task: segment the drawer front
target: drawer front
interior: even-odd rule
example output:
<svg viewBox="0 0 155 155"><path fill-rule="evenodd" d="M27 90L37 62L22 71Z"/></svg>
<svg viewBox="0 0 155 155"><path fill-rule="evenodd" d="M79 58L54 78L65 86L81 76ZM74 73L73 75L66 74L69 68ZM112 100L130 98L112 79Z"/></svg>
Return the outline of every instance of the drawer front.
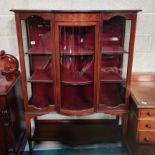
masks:
<svg viewBox="0 0 155 155"><path fill-rule="evenodd" d="M155 143L155 131L138 131L138 141L139 143L143 143L148 144L146 143L151 144Z"/></svg>
<svg viewBox="0 0 155 155"><path fill-rule="evenodd" d="M141 150L138 152L138 155L155 155L155 148L154 150L146 149L145 148Z"/></svg>
<svg viewBox="0 0 155 155"><path fill-rule="evenodd" d="M99 14L95 13L57 13L55 16L55 20L58 21L98 21L99 19Z"/></svg>
<svg viewBox="0 0 155 155"><path fill-rule="evenodd" d="M140 117L145 118L155 118L155 109L141 109L140 112Z"/></svg>
<svg viewBox="0 0 155 155"><path fill-rule="evenodd" d="M138 130L154 130L155 132L155 119L153 120L140 120L138 123Z"/></svg>

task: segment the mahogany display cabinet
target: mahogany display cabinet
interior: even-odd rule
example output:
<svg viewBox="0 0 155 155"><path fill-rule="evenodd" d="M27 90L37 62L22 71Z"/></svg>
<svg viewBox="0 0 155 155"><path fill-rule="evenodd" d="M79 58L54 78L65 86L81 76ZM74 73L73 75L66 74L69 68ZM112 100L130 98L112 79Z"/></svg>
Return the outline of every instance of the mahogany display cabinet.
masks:
<svg viewBox="0 0 155 155"><path fill-rule="evenodd" d="M130 93L130 84L132 68L137 15L140 10L129 10L77 11L27 10L10 10L15 12L15 16L21 67L22 81L22 86L26 116L26 125L29 141L31 141L31 130L30 119L42 115L56 111L61 114L70 115L84 115L98 112L102 112L116 115L123 116L124 120L124 127L126 127L127 122L128 100Z"/></svg>

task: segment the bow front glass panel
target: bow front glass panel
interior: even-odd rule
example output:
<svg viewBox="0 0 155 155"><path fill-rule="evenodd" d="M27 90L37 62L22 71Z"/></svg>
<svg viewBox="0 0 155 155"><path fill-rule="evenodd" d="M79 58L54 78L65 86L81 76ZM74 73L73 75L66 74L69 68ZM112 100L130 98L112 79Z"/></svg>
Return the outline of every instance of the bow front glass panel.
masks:
<svg viewBox="0 0 155 155"><path fill-rule="evenodd" d="M94 85L94 68L95 46L95 27L93 26L59 26L59 41L60 47L59 45L60 57L60 68L61 90L61 108L65 110L81 110L93 108L93 99L94 91L93 93Z"/></svg>

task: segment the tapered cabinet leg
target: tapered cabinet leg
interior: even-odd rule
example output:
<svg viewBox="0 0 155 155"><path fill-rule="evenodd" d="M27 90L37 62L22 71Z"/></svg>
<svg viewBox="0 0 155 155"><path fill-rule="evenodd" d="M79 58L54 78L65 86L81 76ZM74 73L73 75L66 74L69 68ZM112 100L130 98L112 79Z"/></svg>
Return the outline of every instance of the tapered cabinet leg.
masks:
<svg viewBox="0 0 155 155"><path fill-rule="evenodd" d="M127 113L123 115L123 123L122 121L123 125L122 123L123 127L122 125L123 129L122 127L123 131L123 137L125 138L127 136L128 122L128 113Z"/></svg>
<svg viewBox="0 0 155 155"><path fill-rule="evenodd" d="M32 146L31 133L31 117L28 115L25 116L26 126L26 132L28 141L29 149L29 154L31 155L33 150L32 151Z"/></svg>

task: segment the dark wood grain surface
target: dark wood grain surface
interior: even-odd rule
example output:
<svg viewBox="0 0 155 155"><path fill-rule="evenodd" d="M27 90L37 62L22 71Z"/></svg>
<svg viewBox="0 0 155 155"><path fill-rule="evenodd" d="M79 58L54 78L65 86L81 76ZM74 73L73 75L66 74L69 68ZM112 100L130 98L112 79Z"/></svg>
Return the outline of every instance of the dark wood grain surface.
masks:
<svg viewBox="0 0 155 155"><path fill-rule="evenodd" d="M132 77L131 94L131 95L137 104L137 107L140 108L155 108L155 73L135 73L133 77Z"/></svg>

